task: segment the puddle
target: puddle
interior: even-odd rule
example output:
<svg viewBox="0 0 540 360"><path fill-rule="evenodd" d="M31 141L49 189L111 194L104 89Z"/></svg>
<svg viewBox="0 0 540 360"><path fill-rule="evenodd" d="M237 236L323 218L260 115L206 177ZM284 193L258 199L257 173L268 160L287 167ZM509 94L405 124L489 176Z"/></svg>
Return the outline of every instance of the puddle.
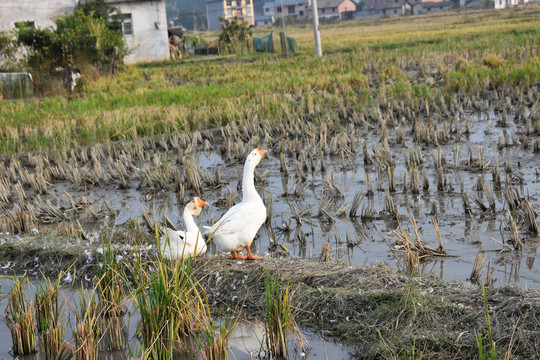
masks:
<svg viewBox="0 0 540 360"><path fill-rule="evenodd" d="M256 319L247 320L241 319L231 335L230 342L230 359L249 360L257 357L259 351L264 350L264 324ZM348 346L330 341L326 341L316 334L302 328L302 333L308 343L308 348L304 350L295 347L293 342L290 338L289 353L289 359L332 359L343 360L352 358L349 353L353 350ZM140 351L141 345L136 336L136 326L140 318L138 313L134 308L133 303L128 303L128 313L123 316L123 320L126 346L124 350L108 351L100 350L99 359L104 360L121 360L128 359ZM62 296L69 302L69 306L65 305L68 324L65 332L66 340L73 345L71 336L74 323L74 316L72 312L78 302L78 289L64 287L61 292ZM0 359L14 359L10 351L12 345L11 340L11 334L6 324L3 316L0 325ZM1 295L0 300L0 311L4 314L8 302L7 295L11 288L11 280L4 278L0 278ZM187 341L188 347L187 353L182 355L181 359L202 360L196 340ZM33 300L37 283L33 281L33 285L26 287L25 294ZM34 360L39 358L39 354L17 357L18 359Z"/></svg>

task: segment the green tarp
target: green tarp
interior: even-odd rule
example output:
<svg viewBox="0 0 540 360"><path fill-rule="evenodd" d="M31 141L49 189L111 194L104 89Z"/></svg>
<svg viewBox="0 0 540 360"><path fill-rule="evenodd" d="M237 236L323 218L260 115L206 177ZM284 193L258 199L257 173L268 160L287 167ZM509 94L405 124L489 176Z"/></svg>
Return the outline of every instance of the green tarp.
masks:
<svg viewBox="0 0 540 360"><path fill-rule="evenodd" d="M292 37L286 36L284 32L280 32L280 40L283 53L284 52L286 52L294 54L296 53L296 39Z"/></svg>
<svg viewBox="0 0 540 360"><path fill-rule="evenodd" d="M271 32L271 33L265 36L259 36L253 37L253 45L256 52L274 52L273 37L273 32Z"/></svg>

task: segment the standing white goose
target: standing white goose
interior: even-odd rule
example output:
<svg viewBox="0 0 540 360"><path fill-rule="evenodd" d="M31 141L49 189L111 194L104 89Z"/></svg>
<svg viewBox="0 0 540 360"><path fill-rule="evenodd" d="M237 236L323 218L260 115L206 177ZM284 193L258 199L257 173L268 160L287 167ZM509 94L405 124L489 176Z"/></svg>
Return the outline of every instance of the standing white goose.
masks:
<svg viewBox="0 0 540 360"><path fill-rule="evenodd" d="M201 213L203 206L208 205L209 204L198 197L196 197L185 206L183 214L183 219L186 226L186 231L176 231L169 228L165 228L165 233L161 240L161 248L163 256L170 259L173 258L185 258L199 256L203 255L207 250L205 240L201 234L198 227L195 222L193 216L197 216Z"/></svg>
<svg viewBox="0 0 540 360"><path fill-rule="evenodd" d="M210 235L220 250L225 251L230 251L233 259L244 259L255 260L264 258L255 256L251 253L250 246L257 232L266 219L266 208L254 185L254 171L256 166L267 151L263 150L255 149L247 156L244 167L242 183L242 201L229 209L216 224L211 227L206 227L206 234ZM247 255L238 255L236 252L246 250Z"/></svg>

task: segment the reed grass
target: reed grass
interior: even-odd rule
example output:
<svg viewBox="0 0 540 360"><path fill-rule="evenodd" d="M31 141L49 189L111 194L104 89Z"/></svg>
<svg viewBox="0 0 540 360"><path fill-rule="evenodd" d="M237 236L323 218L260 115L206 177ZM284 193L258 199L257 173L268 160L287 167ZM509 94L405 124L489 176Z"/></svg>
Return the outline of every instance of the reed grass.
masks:
<svg viewBox="0 0 540 360"><path fill-rule="evenodd" d="M266 275L265 289L266 311L266 319L265 323L266 331L266 345L271 354L274 358L288 358L288 337L290 333L302 348L306 343L295 321L291 302L295 293L290 291L288 282L283 288L277 276L270 276L267 270Z"/></svg>
<svg viewBox="0 0 540 360"><path fill-rule="evenodd" d="M36 330L35 319L34 304L25 294L25 286L29 283L26 277L12 278L13 282L9 293L8 304L6 308L6 321L12 337L12 349L14 354L19 355L27 355L37 352Z"/></svg>
<svg viewBox="0 0 540 360"><path fill-rule="evenodd" d="M53 284L49 278L44 277L43 283L39 285L35 294L36 318L37 329L40 333L40 355L43 360L67 360L72 357L73 349L65 340L66 319L64 310L65 300L60 297L60 281L66 273L62 270Z"/></svg>
<svg viewBox="0 0 540 360"><path fill-rule="evenodd" d="M73 351L73 356L74 360L98 360L98 347L101 336L100 316L98 304L96 300L95 289L88 291L82 287L79 291L79 300L76 304L75 315L75 324L73 330L73 336L75 344Z"/></svg>
<svg viewBox="0 0 540 360"><path fill-rule="evenodd" d="M138 332L142 339L142 343L152 358L169 359L182 348L181 337L193 334L200 325L203 318L201 313L204 309L204 290L194 276L193 259L179 259L172 261L159 257L156 261L144 260L140 251L136 249L134 253L135 259L128 267L132 278L134 289L134 295L141 318L141 322ZM156 226L155 233L159 245L159 234Z"/></svg>

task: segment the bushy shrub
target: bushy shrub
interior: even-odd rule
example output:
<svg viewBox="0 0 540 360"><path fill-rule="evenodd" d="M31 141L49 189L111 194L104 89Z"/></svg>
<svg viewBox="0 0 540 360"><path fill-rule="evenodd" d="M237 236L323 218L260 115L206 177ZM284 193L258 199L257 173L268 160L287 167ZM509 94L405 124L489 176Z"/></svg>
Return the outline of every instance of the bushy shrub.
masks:
<svg viewBox="0 0 540 360"><path fill-rule="evenodd" d="M15 55L17 47L16 47L14 39L12 35L6 32L0 31L0 72L8 72L16 69L17 65L17 61Z"/></svg>
<svg viewBox="0 0 540 360"><path fill-rule="evenodd" d="M221 45L227 48L229 52L234 51L236 54L238 51L238 46L240 45L243 54L244 45L247 45L249 51L249 40L252 36L252 32L253 25L249 25L247 21L240 21L236 15L230 20L220 17L220 21L222 29L222 32L219 37L219 41Z"/></svg>
<svg viewBox="0 0 540 360"><path fill-rule="evenodd" d="M123 58L127 53L127 49L123 41L123 35L120 29L110 28L104 18L95 16L93 10L87 14L79 8L75 13L56 19L56 29L42 28L19 27L15 31L18 43L26 48L26 60L31 68L48 68L57 67L70 68L88 64L94 65L115 64L121 63Z"/></svg>

